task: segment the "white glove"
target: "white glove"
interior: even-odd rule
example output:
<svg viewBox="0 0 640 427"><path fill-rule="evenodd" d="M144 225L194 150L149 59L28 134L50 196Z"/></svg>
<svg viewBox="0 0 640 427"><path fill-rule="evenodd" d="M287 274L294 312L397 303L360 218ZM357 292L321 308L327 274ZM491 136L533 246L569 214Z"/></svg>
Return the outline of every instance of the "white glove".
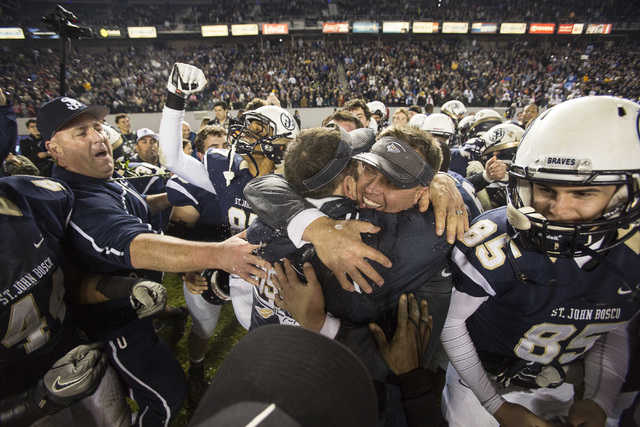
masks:
<svg viewBox="0 0 640 427"><path fill-rule="evenodd" d="M131 290L131 294L132 304L136 310L138 318L142 318L154 315L163 310L164 310L167 300L166 288L162 284L147 280L139 280L132 285Z"/></svg>
<svg viewBox="0 0 640 427"><path fill-rule="evenodd" d="M174 65L167 84L168 91L181 97L186 99L191 94L203 90L207 82L202 70L192 65L181 63L176 63Z"/></svg>
<svg viewBox="0 0 640 427"><path fill-rule="evenodd" d="M466 176L468 177L473 174L482 173L484 172L484 166L481 162L477 161L473 160L475 161L470 161L467 167L466 172Z"/></svg>

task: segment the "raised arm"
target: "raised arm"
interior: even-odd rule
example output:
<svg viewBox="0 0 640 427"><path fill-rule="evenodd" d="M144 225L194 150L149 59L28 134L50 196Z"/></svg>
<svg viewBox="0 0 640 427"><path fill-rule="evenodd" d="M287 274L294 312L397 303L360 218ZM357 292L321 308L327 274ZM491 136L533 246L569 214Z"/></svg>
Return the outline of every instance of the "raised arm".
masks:
<svg viewBox="0 0 640 427"><path fill-rule="evenodd" d="M184 117L185 100L188 95L202 90L206 84L206 80L202 71L196 67L180 63L174 65L173 69L169 78L166 104L163 110L159 133L160 135L159 148L160 162L172 172L191 183L212 193L217 194L209 178L205 165L182 151L182 124Z"/></svg>

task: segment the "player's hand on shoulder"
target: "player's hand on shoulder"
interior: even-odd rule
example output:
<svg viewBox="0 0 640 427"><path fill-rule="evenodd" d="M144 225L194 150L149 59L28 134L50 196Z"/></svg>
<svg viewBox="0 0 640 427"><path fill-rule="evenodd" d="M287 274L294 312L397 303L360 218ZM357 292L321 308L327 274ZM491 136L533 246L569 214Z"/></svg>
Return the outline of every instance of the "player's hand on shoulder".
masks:
<svg viewBox="0 0 640 427"><path fill-rule="evenodd" d="M594 401L590 399L583 400L578 400L573 403L569 410L568 416L564 425L566 426L595 427L604 427L607 420L607 416L604 410Z"/></svg>
<svg viewBox="0 0 640 427"><path fill-rule="evenodd" d="M338 221L325 217L317 219L308 226L302 238L313 243L320 259L335 275L344 289L353 292L355 289L352 282L348 279L347 275L365 292L369 293L373 290L363 275L367 277L380 286L385 282L380 275L369 263L366 258L377 262L386 268L391 267L391 261L382 253L362 242L361 233L377 233L381 228L367 222L354 220Z"/></svg>
<svg viewBox="0 0 640 427"><path fill-rule="evenodd" d="M303 264L303 270L307 283L305 284L300 281L296 273L288 259L284 259L284 269L278 262L274 267L276 274L271 276L277 294L275 300L276 306L284 309L303 327L318 332L322 329L326 315L324 309L324 297L321 286L315 274L313 267L308 263Z"/></svg>
<svg viewBox="0 0 640 427"><path fill-rule="evenodd" d="M504 402L500 407L493 415L500 424L501 427L553 427L560 426L560 424L547 421L537 416L532 412L523 406L518 404L508 402Z"/></svg>
<svg viewBox="0 0 640 427"><path fill-rule="evenodd" d="M245 240L246 236L246 230L218 244L220 250L219 255L215 261L217 265L212 265L211 268L220 268L231 274L236 274L246 281L256 286L259 284L258 278L267 280L267 275L265 270L269 268L269 263L254 254L254 251L258 249L260 245L254 245L250 244Z"/></svg>
<svg viewBox="0 0 640 427"><path fill-rule="evenodd" d="M67 407L93 394L97 388L107 368L107 355L101 351L102 343L94 343L87 345L80 345L69 352L55 363L45 375L40 385L42 385L39 406L45 410L47 405L54 405L60 408Z"/></svg>
<svg viewBox="0 0 640 427"><path fill-rule="evenodd" d="M131 293L132 303L137 312L138 318L142 318L154 315L164 310L167 302L167 297L166 288L159 283L144 279L136 280L131 287Z"/></svg>
<svg viewBox="0 0 640 427"><path fill-rule="evenodd" d="M207 82L202 70L197 67L188 64L180 63L175 63L169 77L167 87L168 91L181 97L186 98L191 94L203 90Z"/></svg>
<svg viewBox="0 0 640 427"><path fill-rule="evenodd" d="M456 238L461 241L464 239L464 234L469 228L469 223L468 214L462 197L456 186L455 180L451 177L445 174L437 174L429 185L429 191L425 192L419 201L419 208L421 212L425 212L431 204L434 212L436 227L436 232L440 237L446 229L447 241L451 244L455 243Z"/></svg>

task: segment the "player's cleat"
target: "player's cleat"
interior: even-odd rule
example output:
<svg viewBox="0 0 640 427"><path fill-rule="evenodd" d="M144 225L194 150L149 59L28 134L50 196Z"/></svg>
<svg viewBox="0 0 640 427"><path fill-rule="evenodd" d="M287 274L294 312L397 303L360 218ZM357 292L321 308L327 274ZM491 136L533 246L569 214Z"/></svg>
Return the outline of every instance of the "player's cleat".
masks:
<svg viewBox="0 0 640 427"><path fill-rule="evenodd" d="M196 406L203 396L209 386L209 382L205 379L204 370L204 361L199 362L191 362L190 366L187 373L187 379L189 387L189 399L190 403Z"/></svg>

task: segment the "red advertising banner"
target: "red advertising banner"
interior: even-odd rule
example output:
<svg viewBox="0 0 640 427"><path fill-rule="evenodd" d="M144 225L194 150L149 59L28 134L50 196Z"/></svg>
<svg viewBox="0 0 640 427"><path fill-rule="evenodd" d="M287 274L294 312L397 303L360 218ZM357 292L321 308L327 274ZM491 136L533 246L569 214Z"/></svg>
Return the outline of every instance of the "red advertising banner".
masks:
<svg viewBox="0 0 640 427"><path fill-rule="evenodd" d="M263 24L262 28L262 32L264 35L268 35L287 34L289 33L288 23L276 23L274 24Z"/></svg>
<svg viewBox="0 0 640 427"><path fill-rule="evenodd" d="M348 22L336 23L329 23L325 22L324 24L323 22L323 33L348 33L349 29L349 24Z"/></svg>
<svg viewBox="0 0 640 427"><path fill-rule="evenodd" d="M531 23L529 29L529 33L532 34L553 34L555 30L555 23Z"/></svg>
<svg viewBox="0 0 640 427"><path fill-rule="evenodd" d="M584 28L584 24L582 23L577 23L575 24L559 24L557 34L582 34Z"/></svg>

